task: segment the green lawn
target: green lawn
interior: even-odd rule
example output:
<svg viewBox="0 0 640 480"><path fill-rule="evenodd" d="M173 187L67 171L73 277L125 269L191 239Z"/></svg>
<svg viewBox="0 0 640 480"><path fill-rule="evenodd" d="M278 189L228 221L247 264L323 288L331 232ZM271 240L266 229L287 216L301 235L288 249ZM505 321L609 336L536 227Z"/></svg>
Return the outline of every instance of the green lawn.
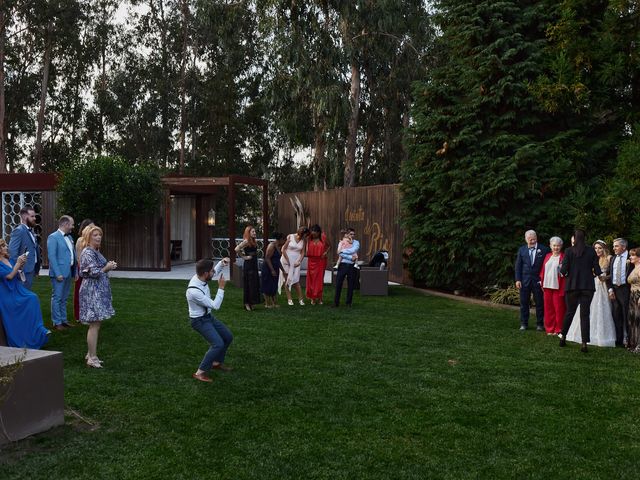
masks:
<svg viewBox="0 0 640 480"><path fill-rule="evenodd" d="M242 310L241 291L229 285L219 317L228 324L236 337L226 361L236 369L230 373L213 373L214 384L204 384L190 378L207 347L202 338L189 328L183 282L113 279L112 283L117 316L103 325L98 351L106 366L100 371L84 366L85 328L53 333L48 349L65 352L66 425L0 450L0 479L51 479L309 479L568 478L637 479L640 462L640 359L620 349L590 348L588 355L580 354L578 344L559 349L557 339L532 331L519 333L517 311L488 308L423 295L401 287L393 287L389 298L356 296L353 309L306 305L248 312ZM48 282L40 279L37 284L48 324ZM75 411L94 425L76 418Z"/></svg>

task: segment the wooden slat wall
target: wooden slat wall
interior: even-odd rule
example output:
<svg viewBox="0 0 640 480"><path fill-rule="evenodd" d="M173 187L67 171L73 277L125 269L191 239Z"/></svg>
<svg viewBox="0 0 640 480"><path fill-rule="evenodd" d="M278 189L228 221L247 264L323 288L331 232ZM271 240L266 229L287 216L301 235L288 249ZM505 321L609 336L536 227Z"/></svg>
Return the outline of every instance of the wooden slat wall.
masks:
<svg viewBox="0 0 640 480"><path fill-rule="evenodd" d="M59 214L58 210L58 194L54 191L43 191L41 195L42 207L40 212L41 220L41 236L40 243L42 250L42 254L43 258L42 265L48 267L47 244L47 239L50 234L57 230Z"/></svg>
<svg viewBox="0 0 640 480"><path fill-rule="evenodd" d="M170 268L165 263L164 241L165 223L165 216L163 210L159 209L155 215L148 214L141 216L131 217L120 222L110 222L100 225L104 232L102 252L107 259L116 261L120 269L162 270Z"/></svg>
<svg viewBox="0 0 640 480"><path fill-rule="evenodd" d="M336 261L335 247L340 239L340 230L349 226L356 230L356 238L361 242L360 259L368 262L377 251L384 249L389 250L390 281L402 283L410 283L407 273L403 271L402 245L404 238L400 223L400 193L399 184L349 188L311 192L303 192L279 195L277 206L279 230L286 234L295 232L297 228L295 213L290 200L298 197L305 211L304 225L319 224L333 245L331 263Z"/></svg>

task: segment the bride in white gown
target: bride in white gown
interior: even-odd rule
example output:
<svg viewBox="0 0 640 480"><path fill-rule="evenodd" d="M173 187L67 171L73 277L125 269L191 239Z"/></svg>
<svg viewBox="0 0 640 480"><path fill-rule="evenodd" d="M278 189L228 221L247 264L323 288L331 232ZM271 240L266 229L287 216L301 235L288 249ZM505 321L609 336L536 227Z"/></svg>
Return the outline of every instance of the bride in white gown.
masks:
<svg viewBox="0 0 640 480"><path fill-rule="evenodd" d="M606 273L611 258L607 249L606 243L601 240L597 240L593 246L599 258L599 262L603 273L600 277L594 277L595 287L595 291L590 308L590 340L589 344L604 347L615 347L616 334L606 282ZM580 308L578 307L572 323L565 340L578 343L582 343L580 324Z"/></svg>

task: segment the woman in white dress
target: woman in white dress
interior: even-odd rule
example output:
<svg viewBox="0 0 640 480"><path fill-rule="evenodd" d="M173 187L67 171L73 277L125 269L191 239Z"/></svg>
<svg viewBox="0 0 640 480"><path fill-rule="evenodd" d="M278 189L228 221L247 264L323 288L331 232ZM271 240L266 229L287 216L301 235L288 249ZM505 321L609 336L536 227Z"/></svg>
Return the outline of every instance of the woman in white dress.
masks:
<svg viewBox="0 0 640 480"><path fill-rule="evenodd" d="M591 303L590 312L590 340L589 344L604 347L615 347L616 335L606 283L606 272L611 259L605 242L601 240L597 240L593 245L598 257L600 266L603 272L601 276L594 278L595 286L595 292ZM580 319L580 310L579 306L566 338L567 341L581 343Z"/></svg>
<svg viewBox="0 0 640 480"><path fill-rule="evenodd" d="M286 274L283 274L283 278L288 305L293 305L291 292L291 288L294 287L298 296L299 305L304 305L304 301L300 284L300 269L302 261L306 253L306 241L310 230L306 227L300 227L295 234L288 235L285 243L282 248L282 252L281 265Z"/></svg>

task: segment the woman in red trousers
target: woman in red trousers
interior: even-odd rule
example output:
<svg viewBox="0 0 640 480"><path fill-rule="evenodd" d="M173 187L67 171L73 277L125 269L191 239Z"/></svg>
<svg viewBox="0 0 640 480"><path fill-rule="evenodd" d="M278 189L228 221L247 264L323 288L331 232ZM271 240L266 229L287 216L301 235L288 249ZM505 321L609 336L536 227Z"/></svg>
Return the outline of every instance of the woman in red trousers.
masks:
<svg viewBox="0 0 640 480"><path fill-rule="evenodd" d="M564 285L565 279L559 273L559 267L562 263L564 255L561 251L563 244L562 239L556 236L550 239L551 253L548 253L543 261L543 265L540 272L540 279L544 297L544 323L545 329L548 335L556 335L561 333L564 318L566 310L566 306L564 294Z"/></svg>

